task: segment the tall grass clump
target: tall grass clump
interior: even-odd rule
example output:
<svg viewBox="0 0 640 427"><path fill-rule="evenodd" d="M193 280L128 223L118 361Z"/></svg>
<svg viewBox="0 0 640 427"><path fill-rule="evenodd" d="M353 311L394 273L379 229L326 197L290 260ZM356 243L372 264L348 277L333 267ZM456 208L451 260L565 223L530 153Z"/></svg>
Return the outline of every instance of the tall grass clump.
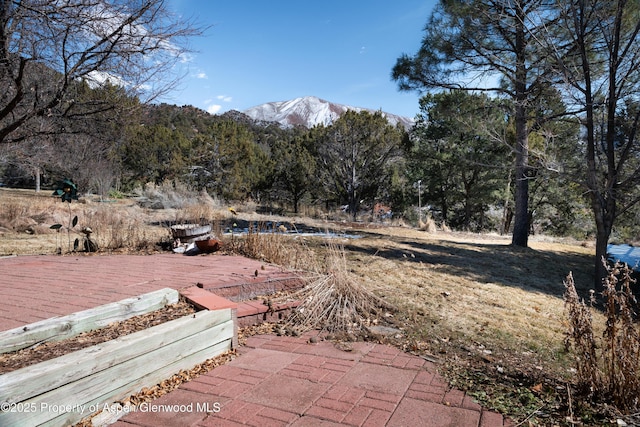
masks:
<svg viewBox="0 0 640 427"><path fill-rule="evenodd" d="M137 209L132 209L124 214L122 212L115 210L110 206L100 206L95 209L84 209L82 217L82 224L87 226L93 230L93 235L101 249L107 251L134 250L132 251L154 249L159 237L150 232L150 228L146 225L143 217Z"/></svg>
<svg viewBox="0 0 640 427"><path fill-rule="evenodd" d="M316 329L334 333L356 334L366 329L366 327L376 323L378 318L386 311L393 310L391 306L365 287L359 280L358 276L350 272L343 249L334 244L328 244L325 258L323 263L316 263L308 278L307 284L293 296L302 302L292 313L286 323L288 327L300 331Z"/></svg>
<svg viewBox="0 0 640 427"><path fill-rule="evenodd" d="M308 264L313 255L309 249L304 243L293 239L293 237L285 235L283 230L277 230L270 229L263 225L259 224L250 226L246 236L235 236L227 237L224 242L225 247L228 251L246 256L255 259L279 265L287 268L296 269L302 269Z"/></svg>
<svg viewBox="0 0 640 427"><path fill-rule="evenodd" d="M600 339L594 331L593 318L591 314L595 300L592 294L589 306L578 297L572 275L568 276L565 282L565 304L570 324L570 329L564 344L569 348L573 343L577 373L578 391L584 396L593 400L612 404L621 411L637 411L640 407L640 333L637 318L638 303L631 289L636 280L632 277L633 271L625 264L617 263L607 267L608 274L604 281L603 299L605 324L604 331Z"/></svg>

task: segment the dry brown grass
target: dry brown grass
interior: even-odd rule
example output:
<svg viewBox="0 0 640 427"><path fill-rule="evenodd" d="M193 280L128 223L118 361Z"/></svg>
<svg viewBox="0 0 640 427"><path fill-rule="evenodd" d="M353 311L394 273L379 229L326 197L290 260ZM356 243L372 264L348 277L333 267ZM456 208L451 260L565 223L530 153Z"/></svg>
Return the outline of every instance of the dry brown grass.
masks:
<svg viewBox="0 0 640 427"><path fill-rule="evenodd" d="M448 343L454 342L458 345L476 345L485 354L513 353L551 365L564 361L562 346L565 328L563 316L563 279L572 269L583 285L590 286L590 251L581 247L548 242L531 242L532 249L517 250L509 246L507 238L449 233L429 234L406 230L399 236L388 229L351 242L346 246L352 270L371 285L384 284L386 289L381 296L395 305L400 306L412 325L410 333L418 341L426 340L437 345L440 351L447 351Z"/></svg>
<svg viewBox="0 0 640 427"><path fill-rule="evenodd" d="M336 247L340 247L340 262L348 279L397 308L392 319L403 335L394 343L408 351L441 360L442 371L452 384L467 391L485 406L502 411L517 420L522 420L543 405L547 415L560 410L552 399L561 399L565 383L573 383L575 374L572 357L564 347L565 334L569 326L564 314L564 279L571 270L579 295L586 295L593 282L592 248L582 242L563 241L532 236L529 249L514 248L505 236L442 232L428 232L406 227L375 227L365 224L334 224L362 238L334 240ZM89 225L97 228L95 235L102 248L116 240L145 242L144 247L168 236L167 221L213 220L232 217L226 206L207 205L205 213L201 202L189 209L143 209L130 200L122 200L112 203L72 203L71 207L81 226ZM328 248L325 240L318 238L295 239L287 235L255 232L232 243L239 246L242 253L293 268L314 272L316 262L326 259ZM48 196L0 189L0 227L13 217L52 218L41 224L68 221L68 207ZM7 228L0 232L0 253L55 253L57 234L48 231L28 234ZM250 209L237 208L238 217L246 221L267 221ZM600 312L593 312L595 324L605 319ZM531 425L547 425L542 420ZM312 221L297 218L296 223ZM104 223L114 224L110 230ZM105 218L120 218L119 222Z"/></svg>
<svg viewBox="0 0 640 427"><path fill-rule="evenodd" d="M343 248L333 242L328 242L325 247L323 258L317 257L313 263L307 267L311 270L306 277L307 284L291 297L302 302L293 312L286 322L286 329L300 332L314 329L356 337L366 334L368 327L377 324L386 312L394 310L389 303L379 297L368 287L362 284L360 277L351 272Z"/></svg>
<svg viewBox="0 0 640 427"><path fill-rule="evenodd" d="M0 189L0 254L54 254L60 249L63 253L73 251L73 241L77 238L83 239L80 230L84 227L90 227L93 231L92 238L103 251L154 250L157 242L168 233L165 227L153 225L155 213L151 210L142 208L130 200L114 200L107 203L94 200L83 199L80 203L62 203L59 198L52 197L50 192L44 191L37 193L33 191ZM58 231L49 228L56 223L64 226ZM78 223L76 227L72 227L71 219L78 216Z"/></svg>
<svg viewBox="0 0 640 427"><path fill-rule="evenodd" d="M242 236L226 236L223 240L226 250L244 255L248 257L275 264L295 270L306 270L309 265L313 262L313 254L303 241L299 241L300 244L292 244L292 238L281 232L270 230L265 226L258 223L258 225L249 227L248 235Z"/></svg>

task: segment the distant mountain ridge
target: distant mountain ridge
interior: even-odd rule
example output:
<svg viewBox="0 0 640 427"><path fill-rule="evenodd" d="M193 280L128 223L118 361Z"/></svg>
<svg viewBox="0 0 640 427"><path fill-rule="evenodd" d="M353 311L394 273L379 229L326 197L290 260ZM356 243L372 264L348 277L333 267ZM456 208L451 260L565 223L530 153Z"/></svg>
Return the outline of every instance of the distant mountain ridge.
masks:
<svg viewBox="0 0 640 427"><path fill-rule="evenodd" d="M277 122L285 126L302 126L310 128L319 124L329 125L341 116L345 111L352 110L357 112L366 111L373 113L377 111L375 110L333 103L313 96L306 96L287 101L274 102L270 102L252 107L241 112L257 121ZM381 112L393 126L400 123L408 130L415 123L412 119L385 112Z"/></svg>

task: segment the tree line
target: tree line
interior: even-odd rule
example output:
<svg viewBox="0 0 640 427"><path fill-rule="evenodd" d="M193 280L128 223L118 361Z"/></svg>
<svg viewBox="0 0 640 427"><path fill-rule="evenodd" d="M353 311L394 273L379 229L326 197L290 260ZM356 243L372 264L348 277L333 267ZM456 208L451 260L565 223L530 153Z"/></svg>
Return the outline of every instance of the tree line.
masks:
<svg viewBox="0 0 640 427"><path fill-rule="evenodd" d="M514 210L514 140L513 109L508 101L453 90L422 97L414 128L408 130L391 126L380 113L350 111L330 125L320 125L310 129L254 121L244 114L234 111L214 116L194 107L164 104L142 105L131 99L122 101L128 112L113 119L93 122L90 134L63 137L48 150L21 143L21 151L5 152L1 180L12 185L34 187L34 163L45 177L43 184L52 185L61 178L72 177L81 190L109 197L110 191L129 192L148 183L176 182L226 201L252 201L270 207L294 213L311 206L326 210L342 208L353 216L364 213L370 216L372 207L377 203L389 206L397 217L416 225L420 215L432 217L439 224L458 230L512 232ZM535 176L531 177L530 232L589 238L595 233L581 186L580 152L577 148L579 126L559 120L555 125L530 136ZM626 229L621 221L621 232L629 235L634 217L629 217Z"/></svg>

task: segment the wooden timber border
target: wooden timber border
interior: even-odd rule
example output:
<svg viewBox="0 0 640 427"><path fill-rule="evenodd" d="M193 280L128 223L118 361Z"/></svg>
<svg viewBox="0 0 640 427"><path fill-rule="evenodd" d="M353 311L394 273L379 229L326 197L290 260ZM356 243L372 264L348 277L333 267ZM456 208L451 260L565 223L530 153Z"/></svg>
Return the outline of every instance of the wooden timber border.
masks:
<svg viewBox="0 0 640 427"><path fill-rule="evenodd" d="M214 310L205 310L100 344L11 372L0 375L0 426L64 426L76 423L85 417L102 409L104 405L124 398L145 387L149 387L184 369L189 369L232 348L236 339L236 307L226 307ZM94 319L90 312L112 313L104 307L115 305L110 304L60 318L56 318L19 328L25 334L17 334L21 343L30 342L35 343L65 335L69 337L80 332L79 324L89 324L96 321L70 321L74 319ZM146 294L138 298L131 298L114 304L124 307L123 319L130 317L136 302L147 298L151 294ZM14 333L3 337L9 346L16 342ZM165 305L174 299L166 298ZM174 290L163 290L173 295ZM51 330L57 333L42 333ZM112 318L107 324L117 320ZM0 340L0 346L6 345ZM60 332L73 331L66 334Z"/></svg>
<svg viewBox="0 0 640 427"><path fill-rule="evenodd" d="M69 315L47 319L24 326L0 332L0 354L15 351L49 341L60 341L77 335L83 332L102 328L113 322L125 320L131 317L157 310L167 305L179 302L179 292L173 289L166 288L160 290L82 311Z"/></svg>

